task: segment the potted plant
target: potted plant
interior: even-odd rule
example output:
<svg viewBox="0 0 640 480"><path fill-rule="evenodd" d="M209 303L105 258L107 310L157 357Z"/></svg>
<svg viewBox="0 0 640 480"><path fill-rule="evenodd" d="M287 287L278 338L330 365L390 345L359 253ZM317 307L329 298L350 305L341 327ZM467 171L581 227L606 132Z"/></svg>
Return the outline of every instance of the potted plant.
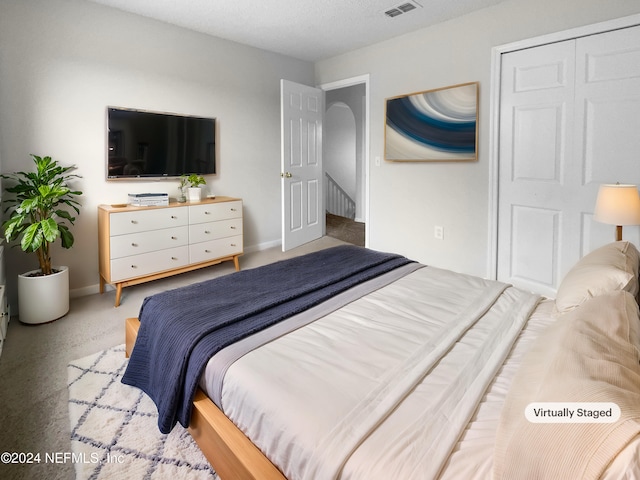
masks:
<svg viewBox="0 0 640 480"><path fill-rule="evenodd" d="M83 192L71 190L67 184L69 180L81 177L70 173L76 166L63 167L49 157L42 157L31 155L36 166L36 172L19 172L1 177L16 183L5 190L16 196L5 201L8 205L4 212L9 212L9 219L3 223L4 235L8 243L19 238L22 251L36 253L40 268L18 276L19 320L24 323L35 324L52 321L65 315L69 309L69 285L68 268L64 266L56 266L52 264L50 246L59 237L63 248L71 248L75 240L68 226L76 221L69 208L79 214L80 203L75 199Z"/></svg>
<svg viewBox="0 0 640 480"><path fill-rule="evenodd" d="M182 193L186 186L188 197L189 202L199 202L202 196L201 191L200 185L206 185L205 177L195 174L181 176L181 180L180 187Z"/></svg>

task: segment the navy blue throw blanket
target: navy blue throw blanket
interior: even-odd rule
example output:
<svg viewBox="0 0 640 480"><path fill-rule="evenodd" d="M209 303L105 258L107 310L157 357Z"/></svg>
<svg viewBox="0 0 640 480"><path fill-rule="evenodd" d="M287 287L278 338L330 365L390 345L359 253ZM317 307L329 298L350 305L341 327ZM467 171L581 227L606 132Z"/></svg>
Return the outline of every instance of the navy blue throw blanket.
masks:
<svg viewBox="0 0 640 480"><path fill-rule="evenodd" d="M257 268L246 270L151 296L144 299L139 316L141 326L122 382L140 388L156 403L159 415L158 425L161 433L169 433L178 421L185 427L189 424L193 398L206 363L218 351L234 342L309 308L351 287L411 262L404 257L353 246L339 246Z"/></svg>

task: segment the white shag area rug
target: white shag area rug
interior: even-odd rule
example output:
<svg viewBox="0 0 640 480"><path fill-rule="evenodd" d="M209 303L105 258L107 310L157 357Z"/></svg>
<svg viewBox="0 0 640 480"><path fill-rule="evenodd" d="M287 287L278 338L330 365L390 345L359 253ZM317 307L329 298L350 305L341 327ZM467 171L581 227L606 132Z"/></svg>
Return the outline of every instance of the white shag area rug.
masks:
<svg viewBox="0 0 640 480"><path fill-rule="evenodd" d="M168 436L159 432L157 425L157 408L148 396L138 389L121 383L121 379L127 363L123 344L72 362L68 366L69 409L71 429L71 459L75 467L77 480L102 479L218 479L216 474L188 432L179 423Z"/></svg>

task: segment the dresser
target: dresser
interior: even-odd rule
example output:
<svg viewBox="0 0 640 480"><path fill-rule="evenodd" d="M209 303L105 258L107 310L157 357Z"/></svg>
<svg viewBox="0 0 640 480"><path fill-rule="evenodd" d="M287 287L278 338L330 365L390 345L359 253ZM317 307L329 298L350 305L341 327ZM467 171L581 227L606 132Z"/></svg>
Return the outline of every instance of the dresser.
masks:
<svg viewBox="0 0 640 480"><path fill-rule="evenodd" d="M126 205L99 205L98 211L100 292L104 292L105 283L114 285L116 289L115 307L120 305L122 288L233 260L236 271L240 269L238 257L243 253L243 220L242 199L227 197L217 197L194 203L171 203L167 206L137 207Z"/></svg>

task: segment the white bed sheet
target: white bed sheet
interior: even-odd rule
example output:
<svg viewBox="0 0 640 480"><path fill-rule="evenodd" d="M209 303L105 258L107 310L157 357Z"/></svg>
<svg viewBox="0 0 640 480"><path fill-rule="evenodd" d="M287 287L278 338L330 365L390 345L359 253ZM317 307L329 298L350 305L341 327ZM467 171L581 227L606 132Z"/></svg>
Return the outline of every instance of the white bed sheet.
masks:
<svg viewBox="0 0 640 480"><path fill-rule="evenodd" d="M475 414L457 443L440 477L441 480L451 480L464 478L471 480L485 480L490 479L493 460L493 448L501 412L511 382L525 353L540 333L556 319L553 315L554 300L545 299L537 307L526 326L522 331L509 356L484 396Z"/></svg>
<svg viewBox="0 0 640 480"><path fill-rule="evenodd" d="M482 393L506 355L524 320L537 301L536 297L498 283L427 266L344 307L307 326L278 339L246 355L231 366L226 374L221 401L223 410L289 478L333 478L333 472L341 470L342 444L360 445L347 462L340 478L411 478L417 471L438 470L440 463L434 459L445 459L457 435L451 436L450 422L465 425ZM415 374L404 366L420 350L433 359L419 368L435 365L428 376L418 375L415 383L402 383L401 396L390 395L402 400L397 408L382 410L392 420L383 422L371 435L352 435L351 429L360 431L363 422L348 423L349 419L365 412L364 420L375 422L379 409L378 397L370 395L388 383L380 380L391 373L390 380ZM430 353L441 348L440 338L447 336L459 340L441 361ZM461 337L449 335L469 318L481 318L469 331L460 330ZM519 311L525 306L522 323L516 322L511 309ZM439 411L444 400L452 405L450 412ZM453 386L446 395L434 396L433 391L443 392L443 387ZM492 368L471 373L476 366L486 364ZM437 442L428 432L441 429ZM371 403L361 403L362 396L373 398ZM416 424L416 411L424 419ZM328 358L329 352L337 352L336 358ZM388 396L385 390L381 402L387 402ZM469 395L467 390L477 390L476 395ZM446 442L439 440L447 435L451 437ZM387 448L392 437L393 448ZM368 417L369 409L376 414Z"/></svg>
<svg viewBox="0 0 640 480"><path fill-rule="evenodd" d="M222 393L222 409L286 475L298 476L306 467L310 452L315 450L315 443L326 434L326 418L342 416L344 405L358 400L350 397L355 382L367 382L367 377L376 377L394 357L401 353L402 345L411 344L424 328L433 328L435 324L424 323L424 317L446 318L461 300L465 290L457 291L449 280L444 279L439 292L440 299L435 304L416 295L416 284L412 276L421 276L418 271L407 278L353 303L314 323L249 353L232 365L227 372ZM440 475L441 479L490 479L495 435L501 410L510 382L525 351L541 330L555 320L552 314L553 300L541 302L518 338L508 358L482 399L471 421L456 444ZM397 465L387 469L388 459L381 459L381 465L371 461L367 448L377 449L392 436L403 439L403 434L390 428L397 419L404 425L411 422L416 406L432 400L430 390L435 385L444 384L450 374L460 367L465 355L463 347L460 355L451 359L426 383L416 388L417 394L410 397L414 407L399 408L393 414L394 422L387 422L352 455L342 472L341 479L366 478L432 478L413 471L410 476ZM620 475L626 472L624 458L638 454L639 439L623 452L607 472L606 480L636 477ZM364 322L373 327L373 336L354 340L349 325L359 325ZM327 345L350 357L347 370L343 363L322 353ZM384 321L401 316L406 330L394 331L392 340ZM288 371L303 375L294 382L276 373ZM384 453L392 459L402 451L391 448ZM396 299L391 307L383 297L389 294ZM475 341L473 334L463 338L462 343ZM301 397L307 399L303 409L298 403ZM309 388L315 392L311 398L305 393ZM335 398L342 398L344 402L335 403ZM405 442L412 443L412 439L407 435ZM282 444L289 446L283 451Z"/></svg>
<svg viewBox="0 0 640 480"><path fill-rule="evenodd" d="M538 306L528 323L522 331L509 356L484 396L476 412L454 448L439 479L444 480L456 480L464 478L470 480L488 480L492 479L493 450L502 408L512 381L525 354L541 332L558 318L554 314L554 301L546 298ZM616 458L603 474L602 480L640 480L640 437L636 437Z"/></svg>

